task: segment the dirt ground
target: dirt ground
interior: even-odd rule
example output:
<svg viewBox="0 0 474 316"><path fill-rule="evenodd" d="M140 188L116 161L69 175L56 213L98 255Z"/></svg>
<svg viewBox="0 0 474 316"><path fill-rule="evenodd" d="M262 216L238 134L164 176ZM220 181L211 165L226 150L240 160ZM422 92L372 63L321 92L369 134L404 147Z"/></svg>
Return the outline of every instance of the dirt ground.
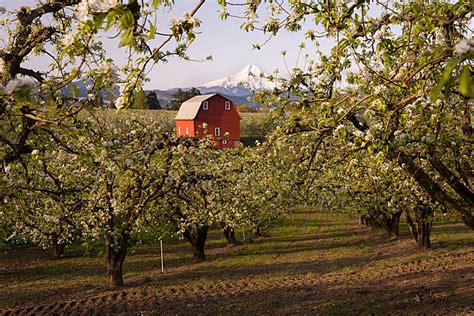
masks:
<svg viewBox="0 0 474 316"><path fill-rule="evenodd" d="M269 229L268 236L250 241L234 247L226 247L219 231L212 232L209 238L207 251L208 261L196 262L190 256L191 251L186 243L165 244L165 273L161 272L159 250L157 244L148 244L137 248L125 260L125 288L115 289L104 286L104 259L100 255L85 257L73 252L60 260L50 259L47 252L31 249L4 250L0 258L0 314L7 315L42 314L109 315L123 314L196 315L261 314L268 315L291 314L397 314L474 315L474 233L459 223L439 223L434 225L432 237L433 250L420 252L404 227L400 239L390 241L382 231L373 231L343 217L314 211L301 210ZM241 230L237 235L242 238Z"/></svg>

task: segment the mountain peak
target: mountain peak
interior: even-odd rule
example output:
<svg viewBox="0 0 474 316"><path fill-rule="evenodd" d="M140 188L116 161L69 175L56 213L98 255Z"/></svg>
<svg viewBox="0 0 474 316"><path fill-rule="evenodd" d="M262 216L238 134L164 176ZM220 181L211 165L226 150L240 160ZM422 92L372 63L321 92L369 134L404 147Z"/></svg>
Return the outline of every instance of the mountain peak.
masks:
<svg viewBox="0 0 474 316"><path fill-rule="evenodd" d="M253 64L249 64L236 74L230 76L209 82L203 84L198 87L199 89L209 91L213 90L218 91L224 89L228 91L236 90L240 90L239 88L249 89L254 91L269 90L273 89L276 86L275 83L267 79L268 74L263 71L257 66Z"/></svg>
<svg viewBox="0 0 474 316"><path fill-rule="evenodd" d="M253 64L249 64L242 70L240 71L243 72L254 72L261 73L262 71L259 67Z"/></svg>

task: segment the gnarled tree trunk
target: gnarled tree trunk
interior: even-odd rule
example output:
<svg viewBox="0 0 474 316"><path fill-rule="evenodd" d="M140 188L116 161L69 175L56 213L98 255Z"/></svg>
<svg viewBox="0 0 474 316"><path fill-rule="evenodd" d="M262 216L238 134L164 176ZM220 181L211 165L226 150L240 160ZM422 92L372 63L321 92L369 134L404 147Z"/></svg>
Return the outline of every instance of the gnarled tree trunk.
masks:
<svg viewBox="0 0 474 316"><path fill-rule="evenodd" d="M448 179L447 183L462 197L464 201L460 201L452 198L442 189L440 185L431 178L423 169L416 165L412 158L407 155L403 152L394 150L393 152L390 152L390 157L397 159L399 165L403 167L417 182L420 186L424 188L431 198L441 204L445 209L456 213L469 228L474 229L474 211L472 203L468 203L467 201L473 201L472 192L458 181L456 178L449 178L451 174L445 166L438 161L433 161L432 164L434 168L438 171L443 178Z"/></svg>
<svg viewBox="0 0 474 316"><path fill-rule="evenodd" d="M419 249L430 249L431 247L430 235L432 226L432 219L433 211L429 206L421 204L417 210L417 229L418 241L417 239Z"/></svg>
<svg viewBox="0 0 474 316"><path fill-rule="evenodd" d="M205 260L205 254L204 249L208 231L209 225L203 225L205 226L191 228L187 228L183 234L184 236L191 244L193 252L193 257L199 259Z"/></svg>
<svg viewBox="0 0 474 316"><path fill-rule="evenodd" d="M123 286L123 273L122 268L124 260L126 255L127 249L127 243L129 236L123 233L115 245L111 237L106 237L106 256L107 274L109 279L109 283L113 286Z"/></svg>

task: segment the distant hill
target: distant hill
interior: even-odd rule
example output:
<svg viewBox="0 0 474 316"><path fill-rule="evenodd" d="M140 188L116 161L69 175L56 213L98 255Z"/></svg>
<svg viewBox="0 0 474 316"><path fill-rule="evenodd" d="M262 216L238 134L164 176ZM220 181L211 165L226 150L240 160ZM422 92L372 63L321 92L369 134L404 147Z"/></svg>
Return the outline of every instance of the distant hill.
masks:
<svg viewBox="0 0 474 316"><path fill-rule="evenodd" d="M253 100L253 94L244 95L240 96L229 95L218 91L210 91L206 90L204 91L199 88L199 89L202 94L209 93L219 93L224 96L228 98L234 102L234 104L246 104L256 108L257 104ZM177 92L177 89L170 90L146 90L155 92L159 101L162 106L166 108L171 101L173 93ZM187 89L182 89L185 90Z"/></svg>
<svg viewBox="0 0 474 316"><path fill-rule="evenodd" d="M73 86L75 86L78 90L77 98L87 98L88 93L87 90L87 86L93 83L90 81L82 82L84 81L74 81L66 86L61 90L65 96L70 97L74 96L73 95ZM104 100L114 99L120 92L119 90L120 90L119 86L116 86L112 89L104 89L100 92Z"/></svg>

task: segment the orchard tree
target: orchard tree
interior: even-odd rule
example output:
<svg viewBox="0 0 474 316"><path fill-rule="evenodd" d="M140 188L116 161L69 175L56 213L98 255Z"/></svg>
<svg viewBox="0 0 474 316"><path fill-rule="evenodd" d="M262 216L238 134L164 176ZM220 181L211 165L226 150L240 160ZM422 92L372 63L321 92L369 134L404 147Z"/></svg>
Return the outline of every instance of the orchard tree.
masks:
<svg viewBox="0 0 474 316"><path fill-rule="evenodd" d="M43 138L43 142L37 145L35 150L27 157L22 158L21 162L14 162L5 167L5 178L9 194L4 198L5 206L4 219L13 229L13 234L10 238L24 239L45 248L53 247L53 253L55 257L62 257L66 245L81 237L81 223L85 213L86 198L90 187L94 180L94 175L88 168L87 158L78 153L69 146L65 145L68 149L58 148Z"/></svg>
<svg viewBox="0 0 474 316"><path fill-rule="evenodd" d="M340 153L334 155L335 159L329 159L331 167L326 169L314 183L319 197L319 203L336 211L359 216L363 224L376 228L383 228L387 233L389 238L395 238L399 235L398 226L403 212L406 216L407 221L420 249L430 248L431 244L429 239L434 212L435 204L419 185L399 166L388 159L381 153L374 157L363 151L354 151L350 155L346 153L345 159L341 159L344 155ZM414 217L417 225L412 221ZM345 147L341 145L339 149Z"/></svg>
<svg viewBox="0 0 474 316"><path fill-rule="evenodd" d="M158 22L162 22L161 9L171 9L173 1L103 0L40 0L34 8L23 6L15 12L9 12L1 25L7 36L6 45L0 48L0 113L1 119L0 152L3 174L9 173L9 164L27 165L33 158L23 158L32 154L36 155L41 142L37 135L50 132L52 136L62 129L77 128L64 123L67 119L78 120L78 114L99 99L103 90L113 90L118 84L121 90L114 98L114 106L119 109L133 104L135 95L142 93L142 84L146 79L145 73L155 64L173 56L187 60L186 50L195 37L195 30L201 23L194 16L205 0L196 1L194 9L179 18L172 18L165 30L159 30ZM83 235L105 236L108 272L111 284L122 285L122 266L126 251L126 244L150 201L158 197L166 186L169 158L166 153L173 150L175 141L162 132L140 127L106 127L107 121L95 125L81 127L82 135L77 142L81 147L80 155L84 155L91 160L81 162L87 170L94 170L93 175L97 177L88 193L86 209L88 216L82 217ZM104 48L101 36L105 34L117 34L117 48L123 51L124 61L117 62L111 59ZM51 60L47 71L26 68L26 61L35 58L34 54ZM41 205L31 205L26 194L17 196L23 204L16 204L23 209L38 208L49 205L44 198ZM52 151L67 150L67 144L71 139L62 139L51 136L56 147ZM78 99L77 80L87 83L87 99ZM0 191L3 202L12 205L3 199L9 196L8 183L2 178ZM139 135L147 141L148 148L140 147ZM58 170L58 176L64 176L66 169ZM35 82L25 81L22 77L28 77ZM64 92L66 88L72 92L72 96ZM146 170L140 163L154 169Z"/></svg>
<svg viewBox="0 0 474 316"><path fill-rule="evenodd" d="M297 205L298 201L296 197L295 190L297 179L297 168L299 168L287 151L281 148L273 147L266 143L261 144L257 142L257 147L243 148L241 153L240 166L235 176L234 184L232 186L232 196L228 206L231 210L230 214L237 217L237 223L244 227L251 227L255 236L258 237L262 235L262 231L271 221L287 214L291 211L291 207ZM227 221L231 223L234 221Z"/></svg>
<svg viewBox="0 0 474 316"><path fill-rule="evenodd" d="M150 0L146 1L132 0L38 0L35 7L23 6L15 12L8 12L1 25L7 36L5 47L0 47L0 112L2 128L9 133L2 133L0 140L2 162L7 164L19 159L23 155L30 153L35 149L29 144L35 130L48 125L60 125L64 117L73 116L82 108L100 97L101 91L112 89L119 85L120 93L114 97L114 104L117 109L133 105L135 96L142 91L142 84L146 79L145 73L155 64L174 56L187 59L186 50L195 37L195 30L201 23L194 16L205 0L197 1L193 10L179 18L172 18L167 29L161 30L157 24L163 20L160 14L165 9L171 9L173 1ZM104 48L101 34L116 34L117 48L123 51L124 61L119 63L111 59ZM29 68L25 65L27 60L34 59L36 54L51 61L47 71ZM78 90L74 82L79 80L88 83L87 88L88 95L86 100L76 99ZM48 111L43 111L44 101L51 101L55 106ZM73 97L68 97L63 91L65 87L70 87ZM35 84L24 83L23 77L30 77ZM36 98L32 101L33 93ZM29 100L34 102L24 103Z"/></svg>
<svg viewBox="0 0 474 316"><path fill-rule="evenodd" d="M160 222L169 222L174 225L176 233L182 236L191 244L194 258L205 259L205 244L209 228L219 222L220 214L225 211L221 206L221 192L228 190L228 179L230 175L227 171L225 159L221 159L225 153L212 148L212 139L205 139L201 141L190 137L182 137L183 145L187 142L188 146L180 145L174 153L175 156L170 167L170 176L175 183L173 191L164 198L156 203L155 210Z"/></svg>
<svg viewBox="0 0 474 316"><path fill-rule="evenodd" d="M146 213L149 209L152 202L165 197L175 186L174 178L170 175L171 166L176 156L175 152L180 148L178 144L181 140L172 135L162 132L159 126L146 126L136 121L116 123L104 120L98 120L88 131L83 140L88 143L89 153L92 157L92 161L96 169L95 179L87 205L89 216L88 223L97 223L90 231L91 236L104 237L105 241L107 272L111 284L117 286L123 285L122 267L127 251L127 244L133 234L139 230L145 225Z"/></svg>
<svg viewBox="0 0 474 316"><path fill-rule="evenodd" d="M270 1L255 1L244 4L246 19L242 27L248 31L257 29L257 9L265 7L269 16L259 29L274 37L282 30L293 32L304 29L307 41L314 45L316 56L309 56L304 68L294 68L290 78L280 82L277 89L260 97L267 105L277 101L280 113L290 119L287 128L281 130L290 133L312 132L318 135L315 139L335 137L339 133L345 134L347 142L375 157L380 153L399 166L435 201L446 211L456 214L468 227L474 228L472 165L473 157L472 109L473 87L472 62L474 47L469 28L472 17L472 1L463 0L452 3L445 1L422 2L418 1L347 1L293 1L287 4ZM328 52L318 47L320 37L334 39L334 46ZM231 16L224 1L220 1L224 8L222 17ZM324 150L323 142L319 142L319 150ZM255 48L263 48L256 43ZM311 20L314 24L304 22Z"/></svg>

